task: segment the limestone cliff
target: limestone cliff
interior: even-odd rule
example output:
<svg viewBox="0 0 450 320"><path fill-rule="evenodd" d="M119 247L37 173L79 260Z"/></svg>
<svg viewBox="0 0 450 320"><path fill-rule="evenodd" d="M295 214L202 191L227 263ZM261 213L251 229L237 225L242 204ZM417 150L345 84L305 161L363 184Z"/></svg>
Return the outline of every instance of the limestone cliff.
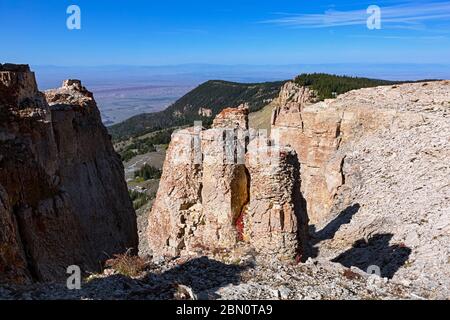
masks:
<svg viewBox="0 0 450 320"><path fill-rule="evenodd" d="M199 127L182 130L174 133L167 154L157 198L149 215L149 223L148 232L149 244L155 255L167 255L172 256L191 253L201 250L211 251L225 249L232 249L240 244L248 244L261 253L272 254L284 259L292 259L301 253L305 238L307 219L301 204L299 191L300 181L297 156L294 150L287 148L280 148L266 144L260 146L257 142L249 147L249 140L258 141L265 138L249 134L248 125L248 107L242 106L235 109L225 109L215 118L212 129L204 130Z"/></svg>
<svg viewBox="0 0 450 320"><path fill-rule="evenodd" d="M345 178L342 172L342 167L345 154L338 154L338 150L342 149L346 143L353 143L363 136L367 136L376 130L390 126L397 112L391 109L383 107L382 102L378 106L371 101L363 106L358 101L364 90L360 90L352 93L354 100L346 99L350 94L345 94L339 97L336 101L330 100L313 104L314 100L309 89L292 84L289 95L282 90L280 97L280 106L273 110L272 125L272 136L282 145L290 145L297 151L301 163L302 191L306 199L308 215L312 224L320 224L328 220L334 199ZM293 93L297 89L297 94Z"/></svg>
<svg viewBox="0 0 450 320"><path fill-rule="evenodd" d="M101 123L100 115L92 95L77 81L65 81L62 88L48 91L45 95L38 91L34 75L26 65L0 65L0 278L0 282L54 281L64 278L68 265L78 265L85 271L96 271L110 254L123 252L129 248L137 248L136 218L127 191L121 161L114 151L106 130Z"/></svg>
<svg viewBox="0 0 450 320"><path fill-rule="evenodd" d="M301 165L302 193L305 197L312 226L312 244L315 248L315 256L329 259L349 267L354 266L366 271L372 266L379 268L382 276L394 279L408 285L412 283L437 292L444 292L450 288L449 260L450 252L450 168L449 164L450 152L450 81L437 81L370 88L348 92L334 99L314 104L291 103L275 112L272 133L282 145L290 145L298 152Z"/></svg>

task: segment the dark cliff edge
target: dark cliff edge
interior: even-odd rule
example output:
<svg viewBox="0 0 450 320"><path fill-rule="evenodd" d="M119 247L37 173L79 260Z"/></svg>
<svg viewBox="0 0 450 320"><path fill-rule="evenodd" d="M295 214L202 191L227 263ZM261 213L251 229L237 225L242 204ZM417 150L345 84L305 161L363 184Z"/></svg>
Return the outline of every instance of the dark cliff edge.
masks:
<svg viewBox="0 0 450 320"><path fill-rule="evenodd" d="M42 93L38 90L34 75L27 65L0 64L0 283L27 283L35 281L56 281L65 279L68 265L78 265L84 272L94 272L100 270L102 263L113 255L136 249L138 244L136 217L128 194L121 161L113 148L110 137L101 122L100 114L92 95L76 80L66 80L61 88Z"/></svg>

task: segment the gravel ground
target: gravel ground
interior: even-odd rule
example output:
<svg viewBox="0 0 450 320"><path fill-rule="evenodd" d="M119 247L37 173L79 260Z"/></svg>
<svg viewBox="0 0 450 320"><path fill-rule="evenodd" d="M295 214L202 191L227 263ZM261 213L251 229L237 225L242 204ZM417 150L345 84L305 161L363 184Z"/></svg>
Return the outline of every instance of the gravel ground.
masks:
<svg viewBox="0 0 450 320"><path fill-rule="evenodd" d="M386 278L366 274L355 268L348 269L332 262L309 259L306 263L286 265L266 257L255 257L248 255L237 263L232 264L216 259L201 257L178 258L170 261L150 262L139 277L128 277L117 273L111 269L106 269L102 275L93 275L83 282L81 290L68 290L63 284L51 284L22 287L0 287L0 299L7 299L43 300L68 299L95 300L99 299L118 300L156 300L169 299L192 300L216 299L225 300L237 299L276 300L304 299L308 300L335 299L353 300L358 299L422 299L431 298L433 294L392 282Z"/></svg>

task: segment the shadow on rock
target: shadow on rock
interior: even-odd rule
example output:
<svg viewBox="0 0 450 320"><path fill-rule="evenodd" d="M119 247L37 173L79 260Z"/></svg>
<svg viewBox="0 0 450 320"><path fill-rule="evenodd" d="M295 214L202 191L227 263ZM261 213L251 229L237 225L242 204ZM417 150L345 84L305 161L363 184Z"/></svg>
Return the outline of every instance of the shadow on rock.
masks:
<svg viewBox="0 0 450 320"><path fill-rule="evenodd" d="M204 257L200 257L178 265L166 271L161 272L155 271L150 273L142 279L135 279L116 274L103 278L98 278L93 280L88 283L89 288L85 288L85 294L89 297L92 291L105 290L111 294L108 298L113 299L147 300L196 299L216 299L220 297L216 294L217 289L232 284L236 285L240 283L241 279L241 273L248 268L253 266L250 264L242 266L236 265L230 265Z"/></svg>
<svg viewBox="0 0 450 320"><path fill-rule="evenodd" d="M403 244L389 245L394 234L377 234L368 240L362 239L356 241L351 249L341 254L331 261L337 262L349 268L353 266L367 272L370 266L374 266L379 267L381 272L382 277L392 278L395 274L405 263L408 259L412 251Z"/></svg>
<svg viewBox="0 0 450 320"><path fill-rule="evenodd" d="M314 239L312 243L316 244L324 240L332 239L335 235L338 230L344 225L350 223L353 217L360 209L360 205L358 203L348 207L344 210L335 218L322 229L316 233L313 225L312 227L313 231L312 235Z"/></svg>
<svg viewBox="0 0 450 320"><path fill-rule="evenodd" d="M333 239L337 231L344 225L350 223L354 215L358 212L360 208L360 204L357 203L348 207L344 210L335 218L327 224L324 228L317 232L315 225L310 226L309 231L311 237L309 251L309 257L316 258L319 253L319 249L316 245L325 240Z"/></svg>

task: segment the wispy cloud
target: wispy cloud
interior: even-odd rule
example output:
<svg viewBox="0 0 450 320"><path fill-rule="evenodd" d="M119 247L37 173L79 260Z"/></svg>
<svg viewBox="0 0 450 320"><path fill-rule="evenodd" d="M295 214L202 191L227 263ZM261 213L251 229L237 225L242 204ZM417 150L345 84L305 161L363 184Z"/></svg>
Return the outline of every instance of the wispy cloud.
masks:
<svg viewBox="0 0 450 320"><path fill-rule="evenodd" d="M347 37L352 38L361 38L380 39L401 40L428 40L432 41L437 40L444 40L449 38L445 36L383 36L363 35L350 35Z"/></svg>
<svg viewBox="0 0 450 320"><path fill-rule="evenodd" d="M417 29L423 27L424 23L432 21L444 21L450 19L450 0L444 2L410 3L399 5L394 5L381 7L381 20L384 28L396 28ZM299 28L323 28L347 26L360 25L365 25L369 16L365 8L358 10L344 11L328 10L323 13L313 14L283 14L284 16L280 18L261 21L263 23L273 24L283 26Z"/></svg>

